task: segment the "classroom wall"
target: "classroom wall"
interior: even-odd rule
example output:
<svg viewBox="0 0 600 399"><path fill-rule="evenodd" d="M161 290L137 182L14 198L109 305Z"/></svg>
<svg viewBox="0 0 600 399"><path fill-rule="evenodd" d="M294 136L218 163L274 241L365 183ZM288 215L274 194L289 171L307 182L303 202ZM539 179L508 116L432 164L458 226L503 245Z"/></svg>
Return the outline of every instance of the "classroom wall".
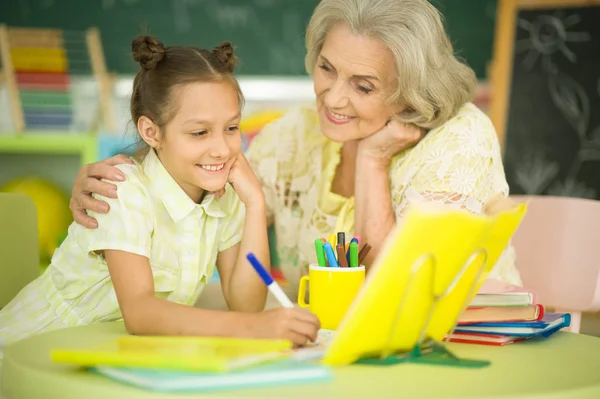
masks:
<svg viewBox="0 0 600 399"><path fill-rule="evenodd" d="M92 25L100 29L109 71L121 74L135 73L137 67L128 55L130 50L130 41L136 35L146 31L158 37L167 45L192 45L211 48L224 40L230 40L237 46L241 60L240 73L247 75L304 75L303 59L304 55L304 33L307 22L319 0L102 0L92 1L70 0L3 0L0 4L0 23L18 26L41 27L53 27L68 30L72 45L77 47L82 40L80 32ZM481 80L487 77L487 64L491 56L497 0L432 0L433 4L443 13L447 27L458 54L469 62ZM84 70L86 65L78 65Z"/></svg>

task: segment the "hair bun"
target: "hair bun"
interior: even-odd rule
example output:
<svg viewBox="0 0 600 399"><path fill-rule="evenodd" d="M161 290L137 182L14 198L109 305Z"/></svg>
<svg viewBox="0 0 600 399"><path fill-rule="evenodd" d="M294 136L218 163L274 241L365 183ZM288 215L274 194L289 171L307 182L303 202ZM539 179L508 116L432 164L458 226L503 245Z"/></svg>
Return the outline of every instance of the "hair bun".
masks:
<svg viewBox="0 0 600 399"><path fill-rule="evenodd" d="M140 64L142 68L149 70L153 69L165 56L165 46L158 40L151 36L143 36L139 35L132 42L132 55L134 60Z"/></svg>
<svg viewBox="0 0 600 399"><path fill-rule="evenodd" d="M219 61L224 64L229 72L233 72L237 59L234 55L234 50L231 42L223 42L212 50L212 52Z"/></svg>

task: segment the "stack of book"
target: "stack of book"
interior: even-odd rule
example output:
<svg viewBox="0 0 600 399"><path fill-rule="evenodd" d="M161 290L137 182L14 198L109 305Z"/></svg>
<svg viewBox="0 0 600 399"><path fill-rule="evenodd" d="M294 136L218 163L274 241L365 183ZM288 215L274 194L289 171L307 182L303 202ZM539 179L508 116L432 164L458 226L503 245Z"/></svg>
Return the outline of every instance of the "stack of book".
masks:
<svg viewBox="0 0 600 399"><path fill-rule="evenodd" d="M329 368L323 365L307 362L294 356L295 352L290 341L207 337L166 337L144 336L124 336L86 348L56 348L51 351L51 358L54 362L89 368L90 372L113 380L117 382L149 390L168 392L202 392L229 389L236 389L287 384L304 384L308 382L325 381L330 380L333 375Z"/></svg>
<svg viewBox="0 0 600 399"><path fill-rule="evenodd" d="M557 331L570 325L570 313L546 313L543 305L538 303L534 293L517 287L512 286L501 292L492 292L480 291L460 317L456 329L447 337L450 342L454 342L491 345L506 345L541 336L548 337Z"/></svg>

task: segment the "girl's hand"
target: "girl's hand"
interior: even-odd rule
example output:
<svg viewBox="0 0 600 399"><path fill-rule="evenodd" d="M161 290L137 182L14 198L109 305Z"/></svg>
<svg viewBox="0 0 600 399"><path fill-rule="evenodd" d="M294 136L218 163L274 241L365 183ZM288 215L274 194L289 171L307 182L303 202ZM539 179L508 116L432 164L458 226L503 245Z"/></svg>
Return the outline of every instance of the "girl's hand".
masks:
<svg viewBox="0 0 600 399"><path fill-rule="evenodd" d="M105 179L115 181L125 181L125 176L115 165L127 163L133 163L129 157L120 154L95 163L84 165L77 174L73 188L69 206L71 210L75 221L85 227L93 229L98 227L97 221L93 218L87 215L86 210L91 210L98 213L107 213L109 210L109 205L105 202L93 198L92 193L98 194L112 198L117 198L117 190L115 185L100 180Z"/></svg>
<svg viewBox="0 0 600 399"><path fill-rule="evenodd" d="M425 130L415 125L391 120L382 129L368 137L359 140L358 145L358 157L364 157L381 165L387 168L391 159L398 153L416 145L425 136Z"/></svg>
<svg viewBox="0 0 600 399"><path fill-rule="evenodd" d="M252 169L244 154L240 152L235 159L230 169L228 180L231 184L242 202L248 207L259 205L264 205L265 201L264 195L260 181L255 174Z"/></svg>
<svg viewBox="0 0 600 399"><path fill-rule="evenodd" d="M249 336L257 338L268 339L284 339L291 340L295 346L300 346L316 340L318 331L320 328L320 323L317 317L313 314L303 309L291 308L278 308L259 313L247 314L254 319L247 325Z"/></svg>

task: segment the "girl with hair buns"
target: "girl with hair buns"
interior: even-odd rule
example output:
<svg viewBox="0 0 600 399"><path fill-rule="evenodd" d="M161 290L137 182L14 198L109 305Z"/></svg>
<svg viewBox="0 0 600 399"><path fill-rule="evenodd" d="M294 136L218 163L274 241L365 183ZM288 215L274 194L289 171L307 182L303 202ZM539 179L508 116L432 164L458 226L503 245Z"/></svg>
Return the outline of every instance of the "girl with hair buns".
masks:
<svg viewBox="0 0 600 399"><path fill-rule="evenodd" d="M68 236L55 253L46 272L22 290L0 313L0 356L3 347L26 337L55 329L124 319L127 331L133 334L286 338L299 345L315 339L320 324L314 315L299 309L278 309L262 312L266 299L266 287L244 256L252 250L267 268L269 264L265 199L260 183L243 154L239 125L243 98L236 80L232 75L236 60L230 43L224 43L211 51L190 47L165 47L153 37L139 36L132 43L133 58L142 66L134 79L131 101L131 116L139 134L139 155L117 167L127 178L117 184L119 199L95 196L109 204L111 212L104 214L92 213L98 222L98 229L88 229L76 223L70 226ZM192 307L217 265L223 292L231 312L206 310Z"/></svg>

